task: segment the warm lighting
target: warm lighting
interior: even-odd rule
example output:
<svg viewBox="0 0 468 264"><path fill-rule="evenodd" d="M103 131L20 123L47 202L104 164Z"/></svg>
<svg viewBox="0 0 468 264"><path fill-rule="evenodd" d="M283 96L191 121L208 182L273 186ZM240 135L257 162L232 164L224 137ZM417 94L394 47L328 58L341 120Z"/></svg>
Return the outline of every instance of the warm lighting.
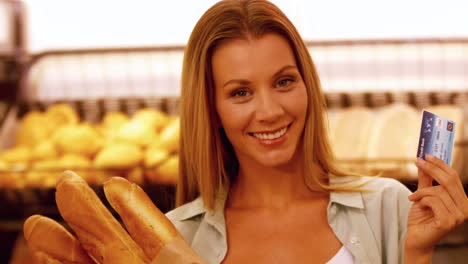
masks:
<svg viewBox="0 0 468 264"><path fill-rule="evenodd" d="M146 46L183 44L187 41L192 28L204 11L216 1L212 0L182 1L145 1L141 0L131 1L90 0L70 1L44 0L26 0L29 19L28 25L29 49L33 52L50 49L84 48L126 46Z"/></svg>
<svg viewBox="0 0 468 264"><path fill-rule="evenodd" d="M122 1L100 0L63 1L51 0L26 0L29 16L28 28L29 50L34 52L50 49L129 46L181 45L185 44L195 23L207 8L216 2L215 0L202 0L192 1L186 0L156 1L144 0ZM468 37L468 17L464 13L464 1L450 0L443 1L429 0L424 1L388 0L384 1L366 0L345 1L337 0L310 1L306 0L275 0L274 2L286 13L307 40L336 39L444 37Z"/></svg>

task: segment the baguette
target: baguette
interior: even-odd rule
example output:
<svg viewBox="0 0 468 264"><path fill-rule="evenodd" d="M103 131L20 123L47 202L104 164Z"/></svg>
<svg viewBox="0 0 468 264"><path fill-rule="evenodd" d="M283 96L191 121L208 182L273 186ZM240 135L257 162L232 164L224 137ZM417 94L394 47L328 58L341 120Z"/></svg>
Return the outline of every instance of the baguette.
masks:
<svg viewBox="0 0 468 264"><path fill-rule="evenodd" d="M62 262L41 251L33 251L32 254L32 259L34 262L34 264L62 264L66 263L69 264L66 262ZM77 262L73 262L71 263L75 263Z"/></svg>
<svg viewBox="0 0 468 264"><path fill-rule="evenodd" d="M156 207L147 195L138 185L134 184L123 178L119 177L114 177L104 182L104 192L110 204L119 214L125 224L127 229L134 239L142 248L145 253L150 259L154 259L159 253L162 248L179 236L181 237L174 226L166 216Z"/></svg>
<svg viewBox="0 0 468 264"><path fill-rule="evenodd" d="M56 263L71 264L90 264L95 263L82 248L78 240L66 230L63 226L51 219L40 215L33 215L26 220L24 224L24 235L33 256L36 264Z"/></svg>
<svg viewBox="0 0 468 264"><path fill-rule="evenodd" d="M82 178L70 171L65 171L59 180L56 189L56 202L61 215L75 232L83 247L93 259L100 263L106 264L110 263L115 264L131 264L150 263L150 259L146 256L142 250L107 209L103 204L95 193Z"/></svg>

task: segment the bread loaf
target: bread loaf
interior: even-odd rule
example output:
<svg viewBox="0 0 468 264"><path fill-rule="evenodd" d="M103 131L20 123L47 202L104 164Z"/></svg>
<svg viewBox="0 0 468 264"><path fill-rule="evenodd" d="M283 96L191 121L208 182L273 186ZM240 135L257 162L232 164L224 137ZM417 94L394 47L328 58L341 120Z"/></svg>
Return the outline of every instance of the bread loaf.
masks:
<svg viewBox="0 0 468 264"><path fill-rule="evenodd" d="M29 247L33 254L37 264L48 263L84 264L90 264L95 263L82 248L78 240L66 230L63 226L51 219L40 215L33 215L26 220L24 224L24 235Z"/></svg>
<svg viewBox="0 0 468 264"><path fill-rule="evenodd" d="M179 234L174 226L166 217L153 203L143 190L137 185L131 183L125 179L120 177L113 177L104 183L104 189L107 199L111 205L119 214L125 224L127 229L135 241L140 245L147 256L151 259L155 258L158 254L162 247L172 241Z"/></svg>
<svg viewBox="0 0 468 264"><path fill-rule="evenodd" d="M150 263L150 259L145 255L143 251L135 242L103 204L95 193L87 184L84 180L73 172L68 171L63 173L57 184L56 191L56 202L61 215L75 232L83 247L88 253L91 256L100 263L127 264L146 263Z"/></svg>
<svg viewBox="0 0 468 264"><path fill-rule="evenodd" d="M364 107L352 107L341 111L336 118L331 135L331 145L337 159L342 160L354 161L355 162L339 164L344 168L357 172L364 172L364 163L360 162L365 160L367 157L368 141L372 125L374 122L374 112L368 108Z"/></svg>
<svg viewBox="0 0 468 264"><path fill-rule="evenodd" d="M401 103L397 103L386 106L378 111L375 121L372 125L372 129L368 141L368 158L383 161L370 164L370 170L385 171L389 172L391 177L398 178L407 177L414 174L412 170L416 169L413 163L416 159L416 154L421 121L420 113L414 107Z"/></svg>

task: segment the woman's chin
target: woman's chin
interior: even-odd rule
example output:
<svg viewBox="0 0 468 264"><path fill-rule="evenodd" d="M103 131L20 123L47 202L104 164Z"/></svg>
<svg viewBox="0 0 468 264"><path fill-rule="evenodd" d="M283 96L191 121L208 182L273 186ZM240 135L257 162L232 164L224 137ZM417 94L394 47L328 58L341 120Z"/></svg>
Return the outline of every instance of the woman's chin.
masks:
<svg viewBox="0 0 468 264"><path fill-rule="evenodd" d="M272 168L276 168L285 166L291 163L292 161L292 155L265 155L258 159L258 163L265 167Z"/></svg>

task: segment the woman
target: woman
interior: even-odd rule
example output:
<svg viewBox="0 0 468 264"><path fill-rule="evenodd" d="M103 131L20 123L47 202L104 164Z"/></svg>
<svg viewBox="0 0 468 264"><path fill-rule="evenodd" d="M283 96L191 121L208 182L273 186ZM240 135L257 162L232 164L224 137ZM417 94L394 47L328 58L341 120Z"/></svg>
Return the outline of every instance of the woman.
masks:
<svg viewBox="0 0 468 264"><path fill-rule="evenodd" d="M445 235L468 217L468 201L457 173L440 160L430 156L416 162L419 172L419 190L413 194L395 179L362 177L342 171L337 167L330 150L325 132L324 103L317 74L307 49L294 26L276 6L265 0L225 0L216 4L205 13L194 28L185 53L182 79L180 177L177 193L177 208L167 214L183 237L200 257L211 263L430 263L434 245ZM432 180L439 182L440 186L432 186Z"/></svg>
<svg viewBox="0 0 468 264"><path fill-rule="evenodd" d="M420 190L409 197L415 202L412 206L408 198L409 190L395 180L354 176L340 170L334 161L326 138L324 114L324 101L320 88L319 79L307 49L294 26L278 8L266 1L220 1L205 13L194 28L186 49L182 77L180 179L177 195L177 203L180 207L169 213L169 217L198 254L211 263L324 263L337 257L340 263L402 263L404 258L411 263L429 263L434 245L448 232L468 217L468 202L456 172L436 158L428 157L427 161L418 160ZM438 181L442 186L431 187L432 179Z"/></svg>

